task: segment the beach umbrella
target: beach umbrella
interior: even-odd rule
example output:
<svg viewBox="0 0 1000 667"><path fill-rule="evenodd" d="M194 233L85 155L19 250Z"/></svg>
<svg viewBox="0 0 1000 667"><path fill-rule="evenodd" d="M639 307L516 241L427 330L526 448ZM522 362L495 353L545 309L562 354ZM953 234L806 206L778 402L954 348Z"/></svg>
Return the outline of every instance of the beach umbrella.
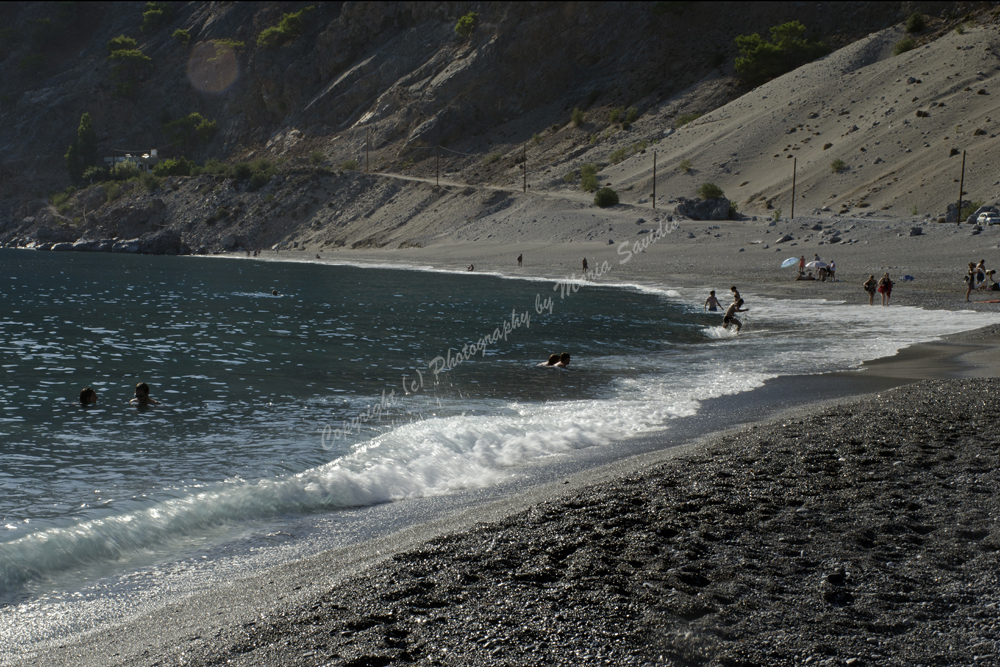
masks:
<svg viewBox="0 0 1000 667"><path fill-rule="evenodd" d="M782 262L781 268L788 268L795 265L799 262L799 258L795 257L790 257Z"/></svg>
<svg viewBox="0 0 1000 667"><path fill-rule="evenodd" d="M822 261L814 261L816 260L808 262L805 266L808 268L814 269L821 268L827 268L828 264Z"/></svg>

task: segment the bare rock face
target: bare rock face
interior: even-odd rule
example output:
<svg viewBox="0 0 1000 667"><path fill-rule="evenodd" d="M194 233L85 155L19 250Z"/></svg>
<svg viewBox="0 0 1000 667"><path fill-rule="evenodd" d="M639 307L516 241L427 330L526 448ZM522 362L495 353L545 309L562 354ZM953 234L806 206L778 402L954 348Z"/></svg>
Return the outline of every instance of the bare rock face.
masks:
<svg viewBox="0 0 1000 667"><path fill-rule="evenodd" d="M677 214L687 217L694 220L726 220L730 218L730 213L731 207L730 200L724 197L716 199L704 200L692 200L681 197L675 210Z"/></svg>
<svg viewBox="0 0 1000 667"><path fill-rule="evenodd" d="M107 202L107 189L102 185L98 185L87 189L81 197L81 204L85 211L93 211L102 206Z"/></svg>
<svg viewBox="0 0 1000 667"><path fill-rule="evenodd" d="M147 254L171 255L190 254L190 249L183 243L181 235L178 231L170 229L143 240L138 251Z"/></svg>
<svg viewBox="0 0 1000 667"><path fill-rule="evenodd" d="M70 227L58 226L59 225L49 226L47 225L38 227L35 234L37 239L41 243L51 242L53 243L70 242L74 241L78 238L79 234L76 230Z"/></svg>

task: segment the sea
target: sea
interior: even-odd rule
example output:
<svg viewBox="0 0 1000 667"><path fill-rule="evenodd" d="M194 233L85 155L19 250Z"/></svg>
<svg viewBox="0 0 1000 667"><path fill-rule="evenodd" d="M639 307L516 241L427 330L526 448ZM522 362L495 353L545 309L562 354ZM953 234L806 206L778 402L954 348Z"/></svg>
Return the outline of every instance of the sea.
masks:
<svg viewBox="0 0 1000 667"><path fill-rule="evenodd" d="M0 654L10 657L127 619L131 612L305 556L367 539L633 454L636 439L664 448L678 443L676 426L722 396L751 396L770 379L797 376L817 385L827 372L859 370L864 361L892 355L904 347L1000 321L996 314L869 306L862 292L854 303L814 299L781 300L743 293L747 308L741 333L721 328L722 312L704 312L707 290L625 282L618 258L594 261L591 279L572 274L557 280L476 272L237 258L137 256L0 249ZM138 382L147 382L157 406L130 405ZM567 368L539 367L551 354L570 353ZM96 390L97 403L83 407L78 397L85 386ZM718 286L721 301L728 302L729 286Z"/></svg>

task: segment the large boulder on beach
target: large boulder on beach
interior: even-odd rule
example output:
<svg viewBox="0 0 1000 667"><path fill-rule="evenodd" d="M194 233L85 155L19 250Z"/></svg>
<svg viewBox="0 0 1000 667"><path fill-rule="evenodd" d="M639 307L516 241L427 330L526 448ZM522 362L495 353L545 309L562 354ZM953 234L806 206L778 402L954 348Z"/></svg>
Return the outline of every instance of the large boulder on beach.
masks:
<svg viewBox="0 0 1000 667"><path fill-rule="evenodd" d="M997 207L992 205L984 205L976 209L971 215L967 217L965 221L971 224L977 221L979 214L986 212L991 212L1000 213ZM959 215L958 205L954 202L947 205L947 211L945 217L945 222L952 223L958 221ZM962 205L970 205L969 201L963 201Z"/></svg>
<svg viewBox="0 0 1000 667"><path fill-rule="evenodd" d="M726 220L730 218L731 204L727 197L721 197L717 199L699 200L692 200L680 197L675 211L678 215L683 215L693 220Z"/></svg>
<svg viewBox="0 0 1000 667"><path fill-rule="evenodd" d="M185 250L186 247L182 240L180 233L175 230L164 230L164 231L143 241L140 251L146 254L174 255L185 254L189 254Z"/></svg>

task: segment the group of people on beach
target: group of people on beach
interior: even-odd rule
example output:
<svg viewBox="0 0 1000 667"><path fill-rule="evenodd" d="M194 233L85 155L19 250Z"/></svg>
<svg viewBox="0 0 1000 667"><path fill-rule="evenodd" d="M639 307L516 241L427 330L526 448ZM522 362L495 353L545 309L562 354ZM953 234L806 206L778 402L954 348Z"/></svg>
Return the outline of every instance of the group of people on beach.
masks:
<svg viewBox="0 0 1000 667"><path fill-rule="evenodd" d="M874 305L874 297L876 292L882 295L882 306L888 305L889 300L894 283L891 280L888 273L884 273L883 277L876 281L873 274L863 283L863 289L868 293L869 297L870 305Z"/></svg>
<svg viewBox="0 0 1000 667"><path fill-rule="evenodd" d="M966 301L970 301L969 296L973 290L979 290L1000 291L1000 285L994 280L995 270L987 270L985 267L985 260L982 258L978 264L971 262L968 265L968 271L964 279L967 285Z"/></svg>
<svg viewBox="0 0 1000 667"><path fill-rule="evenodd" d="M812 271L807 271L805 256L800 256L796 281L810 281L819 280L824 282L829 279L834 282L838 281L835 276L836 264L832 259L829 264L824 264L816 253L813 261L817 268L817 276L813 276Z"/></svg>
<svg viewBox="0 0 1000 667"><path fill-rule="evenodd" d="M733 302L726 310L723 321L723 328L728 330L731 325L736 325L737 335L742 327L742 322L734 315L739 312L746 312L750 309L741 308L744 302L735 286L731 286L730 290L733 296ZM721 304L717 299L715 290L711 290L709 296L704 305L705 310L712 312L716 312L721 308Z"/></svg>
<svg viewBox="0 0 1000 667"><path fill-rule="evenodd" d="M136 383L134 397L129 402L129 404L139 406L151 406L162 405L159 401L150 397L150 390L148 384L143 382ZM86 387L81 390L79 398L80 404L86 407L97 403L97 393L92 387Z"/></svg>

